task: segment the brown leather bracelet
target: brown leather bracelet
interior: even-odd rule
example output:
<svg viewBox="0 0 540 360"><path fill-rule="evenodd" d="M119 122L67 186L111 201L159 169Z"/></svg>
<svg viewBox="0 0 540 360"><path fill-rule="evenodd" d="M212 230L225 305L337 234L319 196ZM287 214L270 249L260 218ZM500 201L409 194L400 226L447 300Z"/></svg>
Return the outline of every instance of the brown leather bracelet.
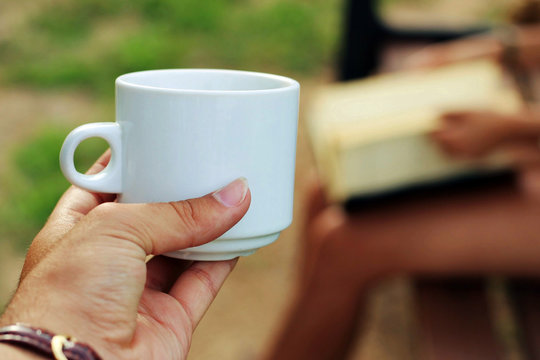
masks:
<svg viewBox="0 0 540 360"><path fill-rule="evenodd" d="M56 335L46 330L32 327L18 323L14 325L11 325L0 328L0 343L4 343L9 344L29 350L39 355L43 355L52 359L63 360L101 360L101 357L89 346L85 344L77 342L77 340L63 335Z"/></svg>

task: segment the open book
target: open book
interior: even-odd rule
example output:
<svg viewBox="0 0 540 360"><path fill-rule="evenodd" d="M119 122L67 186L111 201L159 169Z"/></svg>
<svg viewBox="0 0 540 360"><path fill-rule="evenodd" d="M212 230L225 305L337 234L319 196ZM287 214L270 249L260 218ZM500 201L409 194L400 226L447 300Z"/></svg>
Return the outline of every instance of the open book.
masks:
<svg viewBox="0 0 540 360"><path fill-rule="evenodd" d="M520 95L512 83L505 78L502 69L494 62L484 60L452 65L434 69L381 75L358 81L329 85L318 92L308 115L308 127L317 165L330 197L339 202L355 197L383 193L414 185L429 183L473 173L490 171L505 166L504 160L494 157L482 162L473 162L456 161L447 157L427 135L438 127L441 115L446 112L460 110L487 110L504 113L516 113L523 105Z"/></svg>

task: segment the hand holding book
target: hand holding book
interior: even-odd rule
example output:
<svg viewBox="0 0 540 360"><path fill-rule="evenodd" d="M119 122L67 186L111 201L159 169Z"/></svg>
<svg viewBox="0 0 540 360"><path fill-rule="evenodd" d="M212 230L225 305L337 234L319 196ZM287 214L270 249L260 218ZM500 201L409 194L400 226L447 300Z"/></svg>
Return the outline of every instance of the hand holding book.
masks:
<svg viewBox="0 0 540 360"><path fill-rule="evenodd" d="M509 134L518 134L526 132L519 123L513 122L523 110L523 103L517 90L505 77L500 66L490 61L483 60L447 66L435 69L411 71L376 76L368 79L328 86L320 91L312 107L309 119L309 128L316 162L323 182L332 200L341 201L360 196L372 196L406 188L508 167L508 161L497 156L481 159L468 157L467 161L449 156L433 140L457 155L478 155L490 152L506 135L507 128L515 129ZM530 120L525 126L532 126Z"/></svg>
<svg viewBox="0 0 540 360"><path fill-rule="evenodd" d="M508 130L513 128L512 123L516 121L516 116L502 114L486 111L464 111L460 112L453 112L445 114L441 117L441 126L430 135L446 153L458 159L475 159L486 155L493 151L501 145L511 137Z"/></svg>

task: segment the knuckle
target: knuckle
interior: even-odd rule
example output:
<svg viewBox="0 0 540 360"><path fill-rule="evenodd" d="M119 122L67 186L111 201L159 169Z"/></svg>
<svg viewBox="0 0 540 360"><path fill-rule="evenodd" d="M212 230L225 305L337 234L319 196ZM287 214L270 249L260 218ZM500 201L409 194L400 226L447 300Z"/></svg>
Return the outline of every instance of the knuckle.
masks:
<svg viewBox="0 0 540 360"><path fill-rule="evenodd" d="M219 289L217 285L207 271L201 268L193 266L187 271L190 271L200 283L204 292L206 292L212 298L216 297Z"/></svg>
<svg viewBox="0 0 540 360"><path fill-rule="evenodd" d="M170 202L169 204L176 213L181 222L184 231L187 231L188 233L193 232L199 228L201 219L198 208L194 203L192 199L179 202Z"/></svg>
<svg viewBox="0 0 540 360"><path fill-rule="evenodd" d="M103 203L94 208L91 212L93 216L95 216L99 218L104 218L108 219L117 215L118 213L118 207L116 203L106 202L108 203Z"/></svg>
<svg viewBox="0 0 540 360"><path fill-rule="evenodd" d="M111 237L122 238L129 239L136 236L140 237L144 229L144 223L133 218L132 213L129 208L117 203L104 203L99 205L91 211L91 215L97 219L96 224L99 224L100 232Z"/></svg>

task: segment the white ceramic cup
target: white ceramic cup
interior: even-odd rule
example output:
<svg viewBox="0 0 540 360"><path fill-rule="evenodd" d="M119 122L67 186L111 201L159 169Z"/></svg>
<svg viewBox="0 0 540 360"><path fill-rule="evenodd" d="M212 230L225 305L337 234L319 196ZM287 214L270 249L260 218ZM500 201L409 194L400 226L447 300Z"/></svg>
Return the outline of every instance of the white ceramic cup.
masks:
<svg viewBox="0 0 540 360"><path fill-rule="evenodd" d="M116 122L86 124L75 129L67 136L60 154L60 165L65 176L73 184L93 192L118 193L118 202L129 203L177 201L202 196L224 186L238 177L247 177L252 196L250 208L240 222L216 240L204 245L166 254L172 257L194 260L223 260L252 254L256 250L275 241L282 230L290 225L292 217L299 90L299 82L282 76L251 72L224 70L181 69L136 72L120 76L116 81ZM98 175L84 175L75 169L73 157L77 146L84 140L91 137L101 137L109 143L112 153L109 165Z"/></svg>

